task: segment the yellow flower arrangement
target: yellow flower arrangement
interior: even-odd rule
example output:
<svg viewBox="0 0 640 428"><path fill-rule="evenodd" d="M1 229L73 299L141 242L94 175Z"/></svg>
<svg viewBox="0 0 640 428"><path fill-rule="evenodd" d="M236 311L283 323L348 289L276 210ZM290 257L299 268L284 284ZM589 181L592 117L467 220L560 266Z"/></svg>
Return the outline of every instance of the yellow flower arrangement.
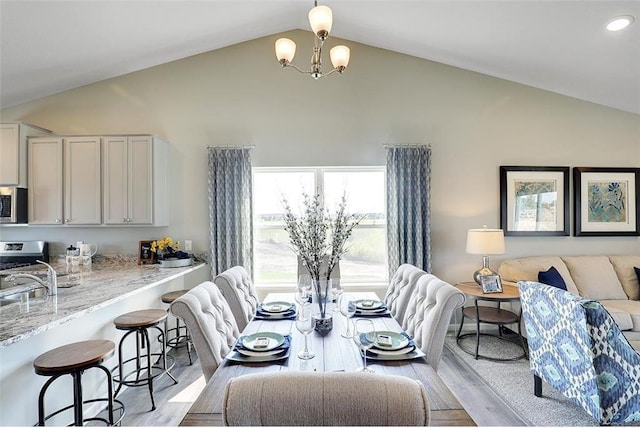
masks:
<svg viewBox="0 0 640 428"><path fill-rule="evenodd" d="M164 237L160 240L156 240L151 243L151 251L158 254L165 253L172 254L179 251L179 241L173 241L173 239L169 237Z"/></svg>

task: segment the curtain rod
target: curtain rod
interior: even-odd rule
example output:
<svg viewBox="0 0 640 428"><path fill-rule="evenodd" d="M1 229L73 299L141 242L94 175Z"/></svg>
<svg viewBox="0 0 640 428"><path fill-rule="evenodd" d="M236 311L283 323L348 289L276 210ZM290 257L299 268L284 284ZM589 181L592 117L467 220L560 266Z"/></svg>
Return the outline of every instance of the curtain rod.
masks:
<svg viewBox="0 0 640 428"><path fill-rule="evenodd" d="M218 149L254 149L255 147L255 145L249 145L245 146L207 146L207 149L215 148Z"/></svg>
<svg viewBox="0 0 640 428"><path fill-rule="evenodd" d="M387 148L406 147L421 147L426 146L429 148L431 148L431 144L430 143L428 144L405 144L393 145L385 144L384 143L383 148Z"/></svg>

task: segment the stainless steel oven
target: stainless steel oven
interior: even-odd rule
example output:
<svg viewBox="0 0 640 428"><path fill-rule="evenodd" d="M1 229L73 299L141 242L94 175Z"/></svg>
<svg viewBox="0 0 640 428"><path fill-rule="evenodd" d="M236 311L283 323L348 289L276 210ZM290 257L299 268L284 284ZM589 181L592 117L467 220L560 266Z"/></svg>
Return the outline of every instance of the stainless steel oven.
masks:
<svg viewBox="0 0 640 428"><path fill-rule="evenodd" d="M0 223L27 223L28 219L27 206L27 189L19 187L0 187Z"/></svg>

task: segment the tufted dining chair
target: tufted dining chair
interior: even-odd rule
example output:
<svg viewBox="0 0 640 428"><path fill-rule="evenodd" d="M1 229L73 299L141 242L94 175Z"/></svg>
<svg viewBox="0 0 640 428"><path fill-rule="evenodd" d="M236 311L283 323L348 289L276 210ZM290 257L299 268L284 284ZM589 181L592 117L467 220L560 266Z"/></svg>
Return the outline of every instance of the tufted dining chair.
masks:
<svg viewBox="0 0 640 428"><path fill-rule="evenodd" d="M401 376L354 372L315 372L282 371L278 372L250 374L231 379L227 384L223 406L223 422L227 426L423 426L428 425L430 417L429 403L424 386L416 380Z"/></svg>
<svg viewBox="0 0 640 428"><path fill-rule="evenodd" d="M187 293L172 302L169 309L172 314L183 320L189 331L204 373L205 381L209 380L219 365L232 348L239 336L239 331L228 304L218 288L213 282L206 281L193 288Z"/></svg>
<svg viewBox="0 0 640 428"><path fill-rule="evenodd" d="M425 271L411 264L401 264L392 277L384 299L388 309L392 315L401 326L406 330L406 312L411 302L416 291L416 285L417 281L421 276L426 274Z"/></svg>
<svg viewBox="0 0 640 428"><path fill-rule="evenodd" d="M255 316L259 302L254 284L245 268L241 266L235 266L215 276L214 281L227 301L240 331L244 329L250 320Z"/></svg>
<svg viewBox="0 0 640 428"><path fill-rule="evenodd" d="M426 355L425 360L437 371L440 361L446 335L452 315L456 309L464 306L465 298L463 293L450 284L431 274L426 273L418 278L416 285L416 291L405 316L407 321L405 331L413 338L417 345Z"/></svg>

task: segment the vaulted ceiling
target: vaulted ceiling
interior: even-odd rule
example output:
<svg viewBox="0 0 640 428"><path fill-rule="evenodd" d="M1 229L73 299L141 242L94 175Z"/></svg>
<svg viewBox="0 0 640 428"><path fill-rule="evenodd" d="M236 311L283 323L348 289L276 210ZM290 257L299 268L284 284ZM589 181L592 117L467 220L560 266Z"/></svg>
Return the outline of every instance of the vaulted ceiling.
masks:
<svg viewBox="0 0 640 428"><path fill-rule="evenodd" d="M423 1L328 0L319 2L332 8L334 19L332 35L342 38L471 70L611 107L640 114L640 1L590 0L498 0L427 0ZM256 38L294 29L309 29L307 14L314 2L307 0L236 0L230 1L146 0L132 1L100 0L67 1L51 0L0 0L0 107L4 108L112 77ZM613 33L605 29L606 21L617 15L633 15L636 21L625 30Z"/></svg>

